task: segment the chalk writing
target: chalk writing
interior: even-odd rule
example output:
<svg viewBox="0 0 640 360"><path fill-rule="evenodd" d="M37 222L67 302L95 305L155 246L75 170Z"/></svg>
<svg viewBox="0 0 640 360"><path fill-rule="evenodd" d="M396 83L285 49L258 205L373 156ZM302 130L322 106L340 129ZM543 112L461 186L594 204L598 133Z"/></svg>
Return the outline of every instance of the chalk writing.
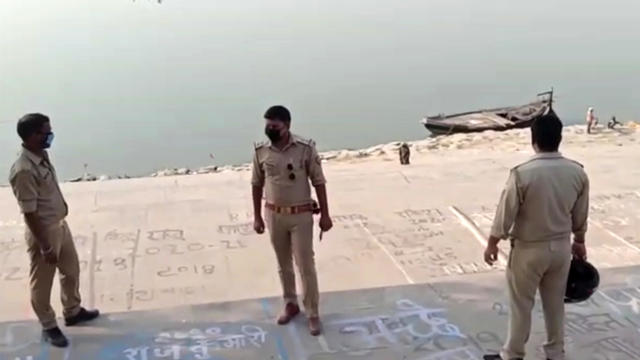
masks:
<svg viewBox="0 0 640 360"><path fill-rule="evenodd" d="M586 346L594 349L602 354L603 352L610 353L622 354L626 356L630 359L640 359L640 351L636 347L631 344L626 343L624 340L614 336L611 337L607 337L588 344ZM609 359L608 355L605 359Z"/></svg>
<svg viewBox="0 0 640 360"><path fill-rule="evenodd" d="M73 236L73 240L76 245L80 247L83 247L90 243L91 239L91 237L81 234L76 234Z"/></svg>
<svg viewBox="0 0 640 360"><path fill-rule="evenodd" d="M183 355L199 359L210 359L210 353L223 350L232 349L239 350L247 348L261 348L266 341L267 333L263 329L258 326L252 325L243 325L238 333L232 334L225 334L220 327L212 327L204 330L198 329L193 329L185 331L180 331L162 332L155 337L153 346L144 346L129 348L123 351L123 353L127 360L148 360L162 358L170 358L174 360L180 360Z"/></svg>
<svg viewBox="0 0 640 360"><path fill-rule="evenodd" d="M130 256L128 257L117 257L112 259L106 260L102 258L96 258L93 264L93 272L98 273L105 271L109 271L113 270L118 271L124 271L130 269L132 260ZM82 272L88 270L89 264L89 260L80 260L79 264Z"/></svg>
<svg viewBox="0 0 640 360"><path fill-rule="evenodd" d="M640 293L637 288L627 288L623 289L608 289L597 292L608 302L615 306L619 306L628 307L637 315L640 311L640 300L638 297Z"/></svg>
<svg viewBox="0 0 640 360"><path fill-rule="evenodd" d="M605 333L626 328L627 326L615 319L609 313L583 315L578 313L570 312L566 312L566 325L567 333L571 335L597 333Z"/></svg>
<svg viewBox="0 0 640 360"><path fill-rule="evenodd" d="M431 245L414 250L410 250L398 249L393 251L393 255L398 258L399 263L404 266L411 267L422 267L445 266L451 262L457 260L457 258L453 248L447 247L435 250Z"/></svg>
<svg viewBox="0 0 640 360"><path fill-rule="evenodd" d="M245 222L253 219L253 214L250 212L244 212L242 213L228 213L228 215L229 221L234 222L238 222L242 221Z"/></svg>
<svg viewBox="0 0 640 360"><path fill-rule="evenodd" d="M228 235L241 235L245 236L254 234L253 223L247 221L247 223L224 225L218 226L218 233Z"/></svg>
<svg viewBox="0 0 640 360"><path fill-rule="evenodd" d="M361 214L354 213L352 214L335 215L331 217L335 226L338 226L344 229L361 229L367 227L368 218Z"/></svg>
<svg viewBox="0 0 640 360"><path fill-rule="evenodd" d="M397 215L405 219L410 223L414 225L435 224L441 224L445 222L446 218L442 212L436 208L434 209L420 209L416 210L412 209L409 209L393 212Z"/></svg>
<svg viewBox="0 0 640 360"><path fill-rule="evenodd" d="M415 339L428 340L438 336L465 337L456 326L450 323L443 317L444 309L430 309L420 306L409 300L398 300L396 304L398 312L392 316L383 315L335 321L330 324L339 327L339 333L346 335L357 335L357 340L363 342L364 347L369 349L388 344L396 344L400 343L411 344Z"/></svg>
<svg viewBox="0 0 640 360"><path fill-rule="evenodd" d="M165 229L163 230L156 230L148 231L148 239L154 241L185 241L184 235L184 231L179 229Z"/></svg>
<svg viewBox="0 0 640 360"><path fill-rule="evenodd" d="M492 306L492 310L493 310L500 316L506 316L509 314L508 309L509 311L508 307L501 303L495 302L494 302Z"/></svg>
<svg viewBox="0 0 640 360"><path fill-rule="evenodd" d="M427 353L431 357L438 359L456 359L456 357L445 357L450 354L461 356L464 360L469 353L474 353L473 348L478 352L498 353L503 344L499 336L491 332L479 332L474 335L466 335L463 337L439 335L426 341L418 341L418 344L413 346L416 353ZM476 355L473 359L478 359Z"/></svg>
<svg viewBox="0 0 640 360"><path fill-rule="evenodd" d="M18 281L26 279L28 275L27 270L21 267L12 266L10 267L6 267L0 271L0 279L3 281Z"/></svg>
<svg viewBox="0 0 640 360"><path fill-rule="evenodd" d="M200 295L206 292L206 286L186 286L184 287L171 287L159 288L127 290L124 294L112 293L108 292L100 294L99 299L103 304L110 303L121 303L123 300L128 299L135 300L139 302L148 302L160 299L164 296L173 298L177 296L182 297L188 297Z"/></svg>
<svg viewBox="0 0 640 360"><path fill-rule="evenodd" d="M332 218L333 222L336 223L356 222L361 221L367 221L368 219L367 217L361 214L347 214L345 215L334 215Z"/></svg>
<svg viewBox="0 0 640 360"><path fill-rule="evenodd" d="M139 230L131 232L121 232L117 230L113 230L106 233L104 237L104 241L109 242L119 242L126 243L128 242L134 244L139 238Z"/></svg>
<svg viewBox="0 0 640 360"><path fill-rule="evenodd" d="M176 276L180 274L188 274L192 273L197 274L212 275L215 271L215 265L209 264L205 265L186 265L174 267L172 266L165 266L155 274L160 277L171 277Z"/></svg>
<svg viewBox="0 0 640 360"><path fill-rule="evenodd" d="M197 242L191 242L189 243L167 244L161 244L157 246L153 246L145 248L142 252L146 255L154 256L155 255L183 255L188 253L199 252L204 250L215 246L211 245L207 245Z"/></svg>
<svg viewBox="0 0 640 360"><path fill-rule="evenodd" d="M93 265L93 271L97 272L101 272L102 270L102 266L103 264L102 259L96 259ZM79 265L80 265L80 269L81 271L85 271L87 269L89 262L86 260L80 260Z"/></svg>
<svg viewBox="0 0 640 360"><path fill-rule="evenodd" d="M342 223L357 222L365 222L369 219L367 217L361 214L346 214L344 215L336 215L332 217L333 222L338 224Z"/></svg>
<svg viewBox="0 0 640 360"><path fill-rule="evenodd" d="M436 354L430 355L419 360L476 360L479 356L473 352L472 349L473 348L466 347L462 348L442 351Z"/></svg>
<svg viewBox="0 0 640 360"><path fill-rule="evenodd" d="M458 263L450 264L443 267L443 271L449 275L460 274L473 274L483 272L503 270L505 269L505 265L497 263L491 266L483 262L479 261L478 262L474 262Z"/></svg>
<svg viewBox="0 0 640 360"><path fill-rule="evenodd" d="M390 231L383 225L375 223L369 222L368 222L364 224L364 228L370 233L374 236L386 234L390 233Z"/></svg>
<svg viewBox="0 0 640 360"><path fill-rule="evenodd" d="M220 244L221 244L223 248L233 250L238 249L242 249L247 247L245 243L243 241L239 240L220 240Z"/></svg>

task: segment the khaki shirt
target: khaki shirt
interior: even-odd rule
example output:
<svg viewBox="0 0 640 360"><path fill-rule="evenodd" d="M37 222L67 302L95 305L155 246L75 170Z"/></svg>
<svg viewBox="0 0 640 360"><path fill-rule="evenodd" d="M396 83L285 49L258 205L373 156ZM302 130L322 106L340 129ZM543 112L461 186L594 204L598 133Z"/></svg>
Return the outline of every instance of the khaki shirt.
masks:
<svg viewBox="0 0 640 360"><path fill-rule="evenodd" d="M289 143L281 150L268 143L257 144L253 161L252 185L265 188L265 198L267 202L279 206L292 206L309 204L312 200L309 180L313 186L322 185L326 183L321 164L321 160L315 148L315 143L311 140L307 140L291 134Z"/></svg>
<svg viewBox="0 0 640 360"><path fill-rule="evenodd" d="M570 239L571 232L578 235L586 233L589 204L589 180L581 165L565 158L559 152L538 154L528 161L512 169L498 206L491 233L492 236L502 239L510 238L518 241L531 242L549 241Z"/></svg>
<svg viewBox="0 0 640 360"><path fill-rule="evenodd" d="M58 223L66 217L68 213L68 207L61 192L54 167L50 162L46 151L43 158L37 155L28 150L23 148L21 154L11 168L9 180L22 213L26 214L31 213L36 213L40 220L45 225L52 225Z"/></svg>

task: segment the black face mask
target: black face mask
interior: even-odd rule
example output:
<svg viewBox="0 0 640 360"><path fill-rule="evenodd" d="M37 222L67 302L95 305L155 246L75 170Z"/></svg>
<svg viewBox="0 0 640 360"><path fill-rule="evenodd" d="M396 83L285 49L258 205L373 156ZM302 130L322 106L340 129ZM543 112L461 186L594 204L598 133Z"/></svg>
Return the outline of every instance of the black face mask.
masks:
<svg viewBox="0 0 640 360"><path fill-rule="evenodd" d="M280 130L278 129L267 127L265 129L265 133L272 143L275 143L279 141L282 137Z"/></svg>

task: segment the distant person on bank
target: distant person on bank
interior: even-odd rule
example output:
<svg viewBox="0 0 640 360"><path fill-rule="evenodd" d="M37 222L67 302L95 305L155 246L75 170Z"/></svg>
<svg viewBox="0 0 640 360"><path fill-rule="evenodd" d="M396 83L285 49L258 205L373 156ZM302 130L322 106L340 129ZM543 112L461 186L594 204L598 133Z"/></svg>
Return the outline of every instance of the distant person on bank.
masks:
<svg viewBox="0 0 640 360"><path fill-rule="evenodd" d="M623 124L619 122L618 122L616 118L616 116L612 116L612 117L608 124L608 128L610 129L614 129L616 126L621 125Z"/></svg>
<svg viewBox="0 0 640 360"><path fill-rule="evenodd" d="M399 149L400 164L403 165L409 165L410 163L410 149L408 144L407 143L403 143Z"/></svg>
<svg viewBox="0 0 640 360"><path fill-rule="evenodd" d="M594 115L594 109L593 107L589 107L586 115L587 131L588 134L591 134L592 131L596 126L598 122L598 118Z"/></svg>
<svg viewBox="0 0 640 360"><path fill-rule="evenodd" d="M79 287L80 270L77 252L69 228L65 219L68 214L68 207L59 187L57 176L46 149L50 147L54 138L49 118L44 115L35 113L26 115L18 121L17 131L22 141L22 152L11 168L9 180L26 224L26 239L30 261L30 290L32 307L43 328L43 340L57 347L68 347L68 341L57 325L55 312L49 303L56 268L59 272L61 298L66 326L72 326L95 319L100 315L97 310L87 310L81 306Z"/></svg>

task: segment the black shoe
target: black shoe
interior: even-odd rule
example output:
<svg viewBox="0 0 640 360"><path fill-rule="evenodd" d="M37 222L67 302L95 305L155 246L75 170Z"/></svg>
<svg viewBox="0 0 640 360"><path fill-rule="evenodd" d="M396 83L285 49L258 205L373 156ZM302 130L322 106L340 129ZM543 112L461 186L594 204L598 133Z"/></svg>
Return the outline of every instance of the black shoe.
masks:
<svg viewBox="0 0 640 360"><path fill-rule="evenodd" d="M501 356L496 354L494 355L485 355L483 356L483 360L502 360ZM510 359L513 360L524 360L521 358L513 358L515 359Z"/></svg>
<svg viewBox="0 0 640 360"><path fill-rule="evenodd" d="M67 339L58 327L42 331L42 337L45 342L47 342L56 347L63 348L67 347L69 344Z"/></svg>
<svg viewBox="0 0 640 360"><path fill-rule="evenodd" d="M85 308L81 308L78 314L74 316L65 319L65 326L72 326L93 320L99 317L99 310L86 310Z"/></svg>

